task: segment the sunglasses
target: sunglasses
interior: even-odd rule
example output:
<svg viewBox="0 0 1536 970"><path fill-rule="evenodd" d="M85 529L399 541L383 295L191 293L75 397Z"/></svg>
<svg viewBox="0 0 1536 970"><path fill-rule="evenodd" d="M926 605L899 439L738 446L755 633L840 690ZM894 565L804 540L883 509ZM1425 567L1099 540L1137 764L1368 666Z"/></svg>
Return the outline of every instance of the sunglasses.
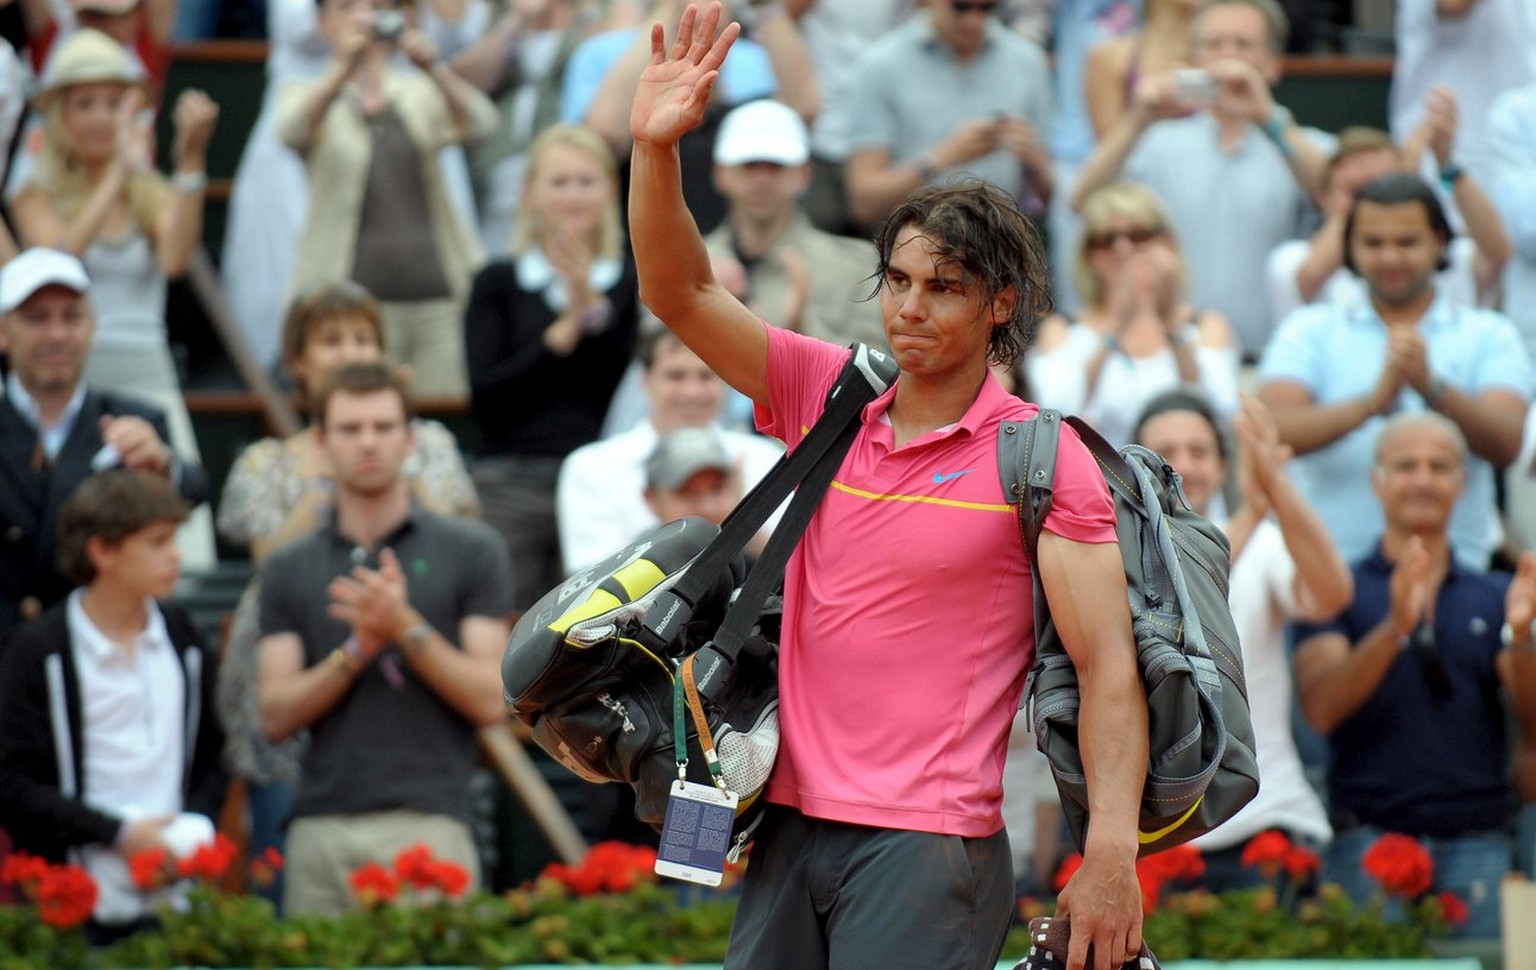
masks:
<svg viewBox="0 0 1536 970"><path fill-rule="evenodd" d="M999 4L999 0L952 0L951 5L954 12L959 15L971 13L978 13L989 14L996 10Z"/></svg>
<svg viewBox="0 0 1536 970"><path fill-rule="evenodd" d="M1087 247L1091 250L1106 250L1114 247L1119 240L1124 239L1136 248L1163 237L1165 233L1163 229L1139 227L1130 229L1093 233L1087 237Z"/></svg>

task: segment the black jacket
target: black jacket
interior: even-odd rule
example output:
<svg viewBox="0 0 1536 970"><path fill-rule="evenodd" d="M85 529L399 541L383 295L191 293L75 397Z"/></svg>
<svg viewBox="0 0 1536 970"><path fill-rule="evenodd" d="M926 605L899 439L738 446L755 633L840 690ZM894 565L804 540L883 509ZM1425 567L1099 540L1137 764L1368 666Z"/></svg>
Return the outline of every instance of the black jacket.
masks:
<svg viewBox="0 0 1536 970"><path fill-rule="evenodd" d="M84 804L85 757L80 686L71 648L66 603L60 602L35 620L15 628L0 657L0 825L11 835L16 849L62 863L72 848L93 843L112 843L123 820ZM184 728L183 809L217 819L225 793L226 779L221 762L223 738L214 709L215 653L205 648L186 613L176 606L160 605L166 627L186 679ZM54 727L61 721L68 736L60 738Z"/></svg>
<svg viewBox="0 0 1536 970"><path fill-rule="evenodd" d="M164 414L149 405L112 393L87 390L72 431L47 474L32 470L37 434L32 425L16 411L0 389L0 642L21 621L20 604L29 597L36 598L44 609L62 600L73 586L59 571L57 561L57 519L59 510L80 483L92 474L91 461L104 445L99 422L102 416L138 416L150 422L163 442L170 439ZM182 462L178 490L193 506L207 500L209 485L201 468Z"/></svg>

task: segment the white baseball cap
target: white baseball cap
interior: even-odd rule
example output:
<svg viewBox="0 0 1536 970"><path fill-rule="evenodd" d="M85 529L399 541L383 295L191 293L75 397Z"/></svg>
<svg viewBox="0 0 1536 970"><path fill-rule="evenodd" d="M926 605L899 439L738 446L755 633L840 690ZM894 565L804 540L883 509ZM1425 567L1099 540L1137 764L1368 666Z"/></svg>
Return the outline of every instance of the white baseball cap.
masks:
<svg viewBox="0 0 1536 970"><path fill-rule="evenodd" d="M809 138L805 123L795 111L781 102L764 99L749 102L732 109L723 119L716 138L713 157L716 164L730 166L761 162L792 166L803 164L809 159Z"/></svg>
<svg viewBox="0 0 1536 970"><path fill-rule="evenodd" d="M79 294L88 293L90 286L90 279L82 263L74 256L55 249L38 247L26 250L0 268L0 314L7 314L15 310L40 290L51 285L63 286Z"/></svg>

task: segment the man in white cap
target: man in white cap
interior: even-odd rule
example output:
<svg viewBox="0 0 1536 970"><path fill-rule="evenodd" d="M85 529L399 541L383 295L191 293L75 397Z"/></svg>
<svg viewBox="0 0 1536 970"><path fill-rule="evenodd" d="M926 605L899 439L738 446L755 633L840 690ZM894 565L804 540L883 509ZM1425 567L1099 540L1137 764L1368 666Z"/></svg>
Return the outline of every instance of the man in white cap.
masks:
<svg viewBox="0 0 1536 970"><path fill-rule="evenodd" d="M737 106L724 117L713 148L713 183L729 204L726 221L706 237L706 244L718 264L733 270L732 261L744 269L744 293L736 294L770 323L842 345L857 339L880 349L886 345L878 301L871 299L878 254L869 241L830 234L815 228L799 203L809 188L811 172L808 130L798 113L781 102L764 99Z"/></svg>
<svg viewBox="0 0 1536 970"><path fill-rule="evenodd" d="M77 486L94 472L117 467L149 470L169 477L185 500L194 505L207 499L207 482L200 468L178 460L167 445L168 431L163 413L122 395L88 389L81 378L96 326L88 295L90 283L84 267L75 257L51 249L28 249L0 269L0 349L7 357L4 394L0 402L0 589L0 640L19 622L35 616L69 592L71 585L57 567L56 513Z"/></svg>

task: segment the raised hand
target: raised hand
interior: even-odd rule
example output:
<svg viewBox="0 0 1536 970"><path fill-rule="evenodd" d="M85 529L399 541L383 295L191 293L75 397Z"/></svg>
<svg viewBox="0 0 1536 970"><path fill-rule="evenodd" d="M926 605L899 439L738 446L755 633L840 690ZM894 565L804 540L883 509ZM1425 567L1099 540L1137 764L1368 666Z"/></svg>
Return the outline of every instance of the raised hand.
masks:
<svg viewBox="0 0 1536 970"><path fill-rule="evenodd" d="M1234 58L1216 61L1206 68L1219 87L1215 105L1227 113L1245 118L1255 124L1264 125L1275 111L1268 82L1251 64Z"/></svg>
<svg viewBox="0 0 1536 970"><path fill-rule="evenodd" d="M1143 113L1149 120L1161 120L1186 117L1202 109L1202 105L1186 99L1179 92L1173 75L1169 73L1142 78L1138 83L1132 95L1133 106Z"/></svg>
<svg viewBox="0 0 1536 970"><path fill-rule="evenodd" d="M1285 477L1284 467L1293 451L1280 442L1277 426L1267 408L1253 396L1245 393L1241 397L1241 408L1234 421L1234 431L1239 442L1239 482L1245 503L1261 516L1273 507L1273 490Z"/></svg>
<svg viewBox="0 0 1536 970"><path fill-rule="evenodd" d="M1443 85L1436 85L1426 94L1423 125L1426 132L1425 142L1434 155L1438 166L1445 168L1451 161L1454 141L1458 125L1456 96L1451 89Z"/></svg>
<svg viewBox="0 0 1536 970"><path fill-rule="evenodd" d="M219 106L204 92L194 89L187 89L178 97L173 114L175 135L173 153L179 171L202 171L207 152L219 115Z"/></svg>
<svg viewBox="0 0 1536 970"><path fill-rule="evenodd" d="M701 18L696 6L690 3L679 20L676 39L670 50L666 50L662 24L653 24L651 34L652 60L641 73L631 111L630 128L633 141L661 146L672 145L701 122L721 65L740 31L740 25L733 22L720 29L721 3L711 1Z"/></svg>
<svg viewBox="0 0 1536 970"><path fill-rule="evenodd" d="M423 71L430 71L438 59L438 48L436 42L424 32L414 27L407 27L402 34L398 43L399 50L404 53L414 66Z"/></svg>

